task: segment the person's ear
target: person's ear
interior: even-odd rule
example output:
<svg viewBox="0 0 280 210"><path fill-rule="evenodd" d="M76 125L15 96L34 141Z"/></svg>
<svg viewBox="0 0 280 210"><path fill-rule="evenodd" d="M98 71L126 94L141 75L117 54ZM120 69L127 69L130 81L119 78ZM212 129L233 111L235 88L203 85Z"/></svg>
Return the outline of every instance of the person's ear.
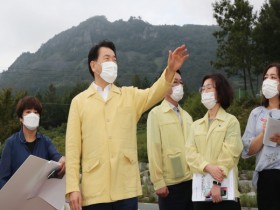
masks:
<svg viewBox="0 0 280 210"><path fill-rule="evenodd" d="M99 75L101 72L99 65L100 66L97 62L98 61L91 61L90 64L91 69L93 73L95 73Z"/></svg>
<svg viewBox="0 0 280 210"><path fill-rule="evenodd" d="M173 92L172 87L170 87L167 92L168 95L171 95Z"/></svg>

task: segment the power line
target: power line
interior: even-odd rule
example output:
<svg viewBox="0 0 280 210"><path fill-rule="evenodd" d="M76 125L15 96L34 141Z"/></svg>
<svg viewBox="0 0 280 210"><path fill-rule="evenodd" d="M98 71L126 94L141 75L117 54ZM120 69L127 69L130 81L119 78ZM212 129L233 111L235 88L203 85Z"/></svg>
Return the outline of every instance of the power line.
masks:
<svg viewBox="0 0 280 210"><path fill-rule="evenodd" d="M46 103L42 103L42 105L57 105L70 106L70 104L54 103L48 102L44 102Z"/></svg>

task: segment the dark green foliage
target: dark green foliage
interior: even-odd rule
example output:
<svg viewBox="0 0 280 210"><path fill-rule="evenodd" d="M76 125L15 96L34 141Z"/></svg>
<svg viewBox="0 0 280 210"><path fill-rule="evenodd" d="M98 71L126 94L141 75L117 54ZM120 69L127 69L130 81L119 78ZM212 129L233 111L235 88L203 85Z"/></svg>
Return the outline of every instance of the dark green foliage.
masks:
<svg viewBox="0 0 280 210"><path fill-rule="evenodd" d="M138 157L140 162L148 162L147 149L147 142L146 127L143 126L142 128L138 129L137 134L137 141L138 153Z"/></svg>
<svg viewBox="0 0 280 210"><path fill-rule="evenodd" d="M211 64L216 68L220 69L226 72L228 76L238 76L242 78L243 82L235 86L242 87L246 94L249 89L251 97L256 97L260 86L260 77L265 66L272 62L280 61L280 51L279 47L280 41L280 0L269 0L264 3L259 14L253 11L253 7L248 0L236 0L232 1L228 0L218 0L213 4L214 12L214 16L220 28L220 29L215 32L214 35L218 43L218 47L216 53L218 58Z"/></svg>
<svg viewBox="0 0 280 210"><path fill-rule="evenodd" d="M256 159L255 157L253 157L246 159L240 158L238 164L238 169L241 170L253 170L255 169L255 165Z"/></svg>
<svg viewBox="0 0 280 210"><path fill-rule="evenodd" d="M217 52L217 59L211 64L216 68L226 71L228 76L240 76L243 80L243 87L246 92L249 85L251 94L255 97L255 87L253 86L254 74L253 76L254 70L253 60L255 53L255 44L252 37L256 16L253 12L253 6L250 5L248 0L236 0L232 3L232 1L228 0L220 0L213 3L214 12L214 16L217 21L218 25L220 26L220 30L216 31L214 35L217 40L218 44Z"/></svg>
<svg viewBox="0 0 280 210"><path fill-rule="evenodd" d="M193 93L188 96L183 106L184 109L192 116L193 120L194 121L199 119L203 117L207 111L207 110L201 102L201 95L198 91L197 93Z"/></svg>
<svg viewBox="0 0 280 210"><path fill-rule="evenodd" d="M66 127L66 123L65 123L61 125L61 126L47 130L41 127L39 130L41 132L45 135L49 137L55 145L59 152L63 155L65 155L65 137Z"/></svg>
<svg viewBox="0 0 280 210"><path fill-rule="evenodd" d="M280 61L280 48L275 46L280 46L280 38L279 40L280 34L280 0L270 0L265 2L265 3L262 7L254 32L254 38L256 41L256 45L258 46L257 51L257 58L259 62L259 68L256 70L260 73L262 72L263 68L271 62Z"/></svg>
<svg viewBox="0 0 280 210"><path fill-rule="evenodd" d="M242 207L248 207L248 209L255 208L253 209L257 208L257 201L256 196L242 195L240 197L240 203Z"/></svg>
<svg viewBox="0 0 280 210"><path fill-rule="evenodd" d="M67 89L65 92L64 98L63 102L66 104L70 104L71 100L77 95L81 92L85 90L89 87L89 84L87 83L79 83L77 84L72 88Z"/></svg>
<svg viewBox="0 0 280 210"><path fill-rule="evenodd" d="M43 111L40 122L41 123L39 124L45 128L57 127L57 126L61 125L62 122L66 122L68 114L69 107L69 102L64 102L63 98L60 98L58 94L55 86L51 84L44 94L41 98L42 103L43 107Z"/></svg>
<svg viewBox="0 0 280 210"><path fill-rule="evenodd" d="M256 107L260 105L259 99L251 98L245 98L245 97L238 100L235 100L231 106L229 107L227 111L235 116L239 121L241 129L241 133L244 133L248 118L251 111Z"/></svg>
<svg viewBox="0 0 280 210"><path fill-rule="evenodd" d="M0 89L0 147L2 146L3 148L3 145L6 139L13 133L18 130L19 130L20 126L18 118L15 113L15 108L17 103L19 99L26 95L26 92L22 92L14 93L13 94L12 89Z"/></svg>
<svg viewBox="0 0 280 210"><path fill-rule="evenodd" d="M142 84L140 77L139 78L138 74L134 75L134 77L132 79L132 86L136 87L141 88Z"/></svg>

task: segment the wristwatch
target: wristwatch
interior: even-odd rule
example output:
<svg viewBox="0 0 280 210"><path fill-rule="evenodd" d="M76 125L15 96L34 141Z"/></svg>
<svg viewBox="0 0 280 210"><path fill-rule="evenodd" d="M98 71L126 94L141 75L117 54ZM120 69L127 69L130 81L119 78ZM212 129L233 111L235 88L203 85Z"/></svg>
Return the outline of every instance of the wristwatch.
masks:
<svg viewBox="0 0 280 210"><path fill-rule="evenodd" d="M219 182L215 180L214 179L213 184L216 185L221 186L221 182Z"/></svg>

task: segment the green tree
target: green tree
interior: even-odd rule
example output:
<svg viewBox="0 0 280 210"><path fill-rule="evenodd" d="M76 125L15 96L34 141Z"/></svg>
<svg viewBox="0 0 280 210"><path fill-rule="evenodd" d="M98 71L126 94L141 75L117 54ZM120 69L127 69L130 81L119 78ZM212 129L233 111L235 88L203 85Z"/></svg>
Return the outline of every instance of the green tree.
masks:
<svg viewBox="0 0 280 210"><path fill-rule="evenodd" d="M76 84L76 86L68 90L64 95L64 96L63 100L64 104L69 104L69 106L71 102L74 97L81 92L87 89L89 85L89 84L85 82L86 83L80 83Z"/></svg>
<svg viewBox="0 0 280 210"><path fill-rule="evenodd" d="M250 5L248 0L236 0L232 4L230 0L221 0L213 3L214 12L214 16L221 30L214 32L214 35L217 40L218 46L216 53L217 57L216 61L212 62L213 66L218 69L224 69L229 76L233 76L237 75L243 77L244 86L244 90L247 91L248 81L249 83L250 89L253 96L255 96L255 92L253 86L253 82L254 62L253 58L255 53L255 44L252 37L253 30L255 23L256 17L257 17L255 13L253 13L253 7Z"/></svg>
<svg viewBox="0 0 280 210"><path fill-rule="evenodd" d="M142 87L143 89L148 88L151 86L151 83L146 76L145 76L142 82Z"/></svg>
<svg viewBox="0 0 280 210"><path fill-rule="evenodd" d="M42 98L43 112L40 123L45 128L55 127L59 126L63 123L66 122L68 110L69 106L65 105L63 102L63 97L58 96L56 88L52 83L46 91Z"/></svg>
<svg viewBox="0 0 280 210"><path fill-rule="evenodd" d="M11 134L15 132L20 128L20 123L19 125L18 119L15 113L16 104L22 97L26 95L26 92L20 92L13 94L12 89L3 89L1 90L0 91L0 148L1 150L4 143L4 142Z"/></svg>
<svg viewBox="0 0 280 210"><path fill-rule="evenodd" d="M142 84L142 82L139 76L137 75L139 74L135 74L133 77L132 82L132 86L136 87L141 88Z"/></svg>
<svg viewBox="0 0 280 210"><path fill-rule="evenodd" d="M190 94L189 94L184 102L183 109L185 109L192 117L194 121L199 119L203 117L207 111L207 110L201 102L201 94L197 92L196 93Z"/></svg>
<svg viewBox="0 0 280 210"><path fill-rule="evenodd" d="M259 61L258 65L259 67L258 72L261 73L264 67L268 64L272 62L280 60L280 47L279 49L280 43L280 0L270 0L262 6L254 32L254 39L256 40L258 60Z"/></svg>

